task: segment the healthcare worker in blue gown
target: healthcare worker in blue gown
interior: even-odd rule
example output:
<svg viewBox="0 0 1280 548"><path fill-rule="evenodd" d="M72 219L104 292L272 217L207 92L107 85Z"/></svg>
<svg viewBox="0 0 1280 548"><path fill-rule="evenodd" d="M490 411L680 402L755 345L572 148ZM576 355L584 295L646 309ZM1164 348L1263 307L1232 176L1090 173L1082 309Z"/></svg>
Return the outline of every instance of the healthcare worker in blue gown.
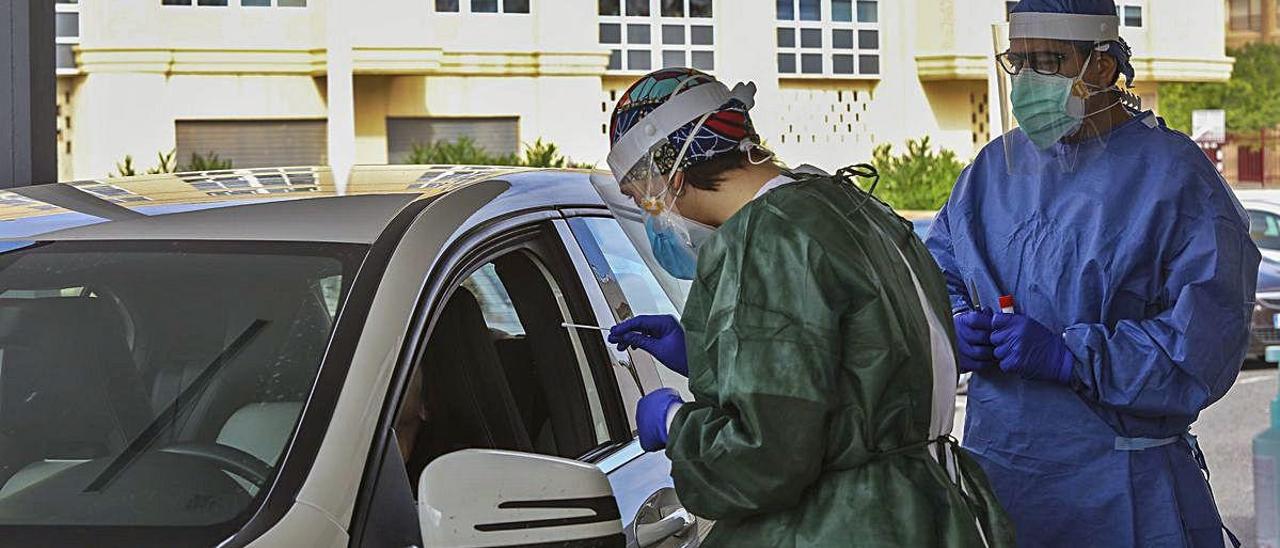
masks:
<svg viewBox="0 0 1280 548"><path fill-rule="evenodd" d="M1129 48L1120 38L1113 0L1023 0L1011 11L1008 50L998 57L1017 127L987 146L962 174L926 240L946 277L955 317L961 368L972 372L963 445L978 458L1013 521L1020 547L1214 547L1236 542L1224 528L1206 477L1203 456L1188 430L1201 411L1222 397L1234 383L1246 351L1259 253L1249 237L1247 217L1214 166L1189 138L1171 129L1117 86L1133 79ZM990 310L1003 294L1016 300L1012 314Z"/></svg>

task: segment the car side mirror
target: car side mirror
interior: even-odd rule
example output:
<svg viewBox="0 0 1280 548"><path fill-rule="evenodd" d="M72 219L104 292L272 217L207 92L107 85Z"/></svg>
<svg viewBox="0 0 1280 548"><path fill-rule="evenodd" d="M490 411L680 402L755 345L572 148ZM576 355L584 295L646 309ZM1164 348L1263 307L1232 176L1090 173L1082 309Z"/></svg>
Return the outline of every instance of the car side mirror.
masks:
<svg viewBox="0 0 1280 548"><path fill-rule="evenodd" d="M462 546L487 547L562 544L568 546L625 546L625 538L619 510L610 484L604 472L592 465L554 457L498 450L467 449L441 456L426 467L419 480L419 518L424 546Z"/></svg>

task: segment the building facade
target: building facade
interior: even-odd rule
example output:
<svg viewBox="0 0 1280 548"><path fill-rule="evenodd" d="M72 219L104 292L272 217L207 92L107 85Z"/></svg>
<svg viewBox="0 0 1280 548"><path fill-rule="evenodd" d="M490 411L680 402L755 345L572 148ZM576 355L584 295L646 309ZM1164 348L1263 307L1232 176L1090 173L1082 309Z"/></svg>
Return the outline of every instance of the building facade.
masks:
<svg viewBox="0 0 1280 548"><path fill-rule="evenodd" d="M1255 42L1280 43L1280 12L1277 8L1278 0L1225 0L1227 13L1227 47L1236 48Z"/></svg>
<svg viewBox="0 0 1280 548"><path fill-rule="evenodd" d="M992 26L1005 20L1010 1L985 0L58 0L59 120L60 176L64 179L99 178L111 173L127 154L141 170L157 163L156 154L174 151L180 165L193 154L215 154L238 167L324 164L342 157L360 164L403 163L414 145L469 136L492 153L512 153L538 138L556 143L575 161L605 165L608 116L619 94L639 75L662 66L694 66L730 82L754 80L759 89L753 117L766 143L788 161L832 168L868 160L874 145L928 136L935 143L968 158L1000 131L995 95ZM1226 80L1232 63L1225 54L1226 6L1197 0L1121 0L1124 36L1135 47L1139 94L1156 109L1162 82Z"/></svg>
<svg viewBox="0 0 1280 548"><path fill-rule="evenodd" d="M1242 187L1274 187L1280 184L1280 127L1255 132L1243 133L1228 133L1226 143L1216 144L1224 176L1235 185ZM1238 48L1255 43L1280 44L1280 0L1225 0L1227 16L1227 43L1229 48ZM1233 113L1226 112L1228 119Z"/></svg>

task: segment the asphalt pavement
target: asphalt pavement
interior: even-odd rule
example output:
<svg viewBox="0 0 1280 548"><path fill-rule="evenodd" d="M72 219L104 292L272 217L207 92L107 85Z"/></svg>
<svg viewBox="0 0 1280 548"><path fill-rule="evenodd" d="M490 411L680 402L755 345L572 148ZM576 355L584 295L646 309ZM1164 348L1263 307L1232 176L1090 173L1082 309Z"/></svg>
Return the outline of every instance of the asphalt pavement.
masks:
<svg viewBox="0 0 1280 548"><path fill-rule="evenodd" d="M1248 370L1242 373L1229 393L1221 400L1205 411L1192 429L1205 453L1211 472L1211 483L1222 515L1229 528L1239 536L1245 546L1253 546L1256 533L1253 504L1252 463L1252 439L1269 425L1269 406L1277 391L1277 371L1273 368ZM960 397L957 402L956 426L953 431L958 439L963 431L965 397Z"/></svg>

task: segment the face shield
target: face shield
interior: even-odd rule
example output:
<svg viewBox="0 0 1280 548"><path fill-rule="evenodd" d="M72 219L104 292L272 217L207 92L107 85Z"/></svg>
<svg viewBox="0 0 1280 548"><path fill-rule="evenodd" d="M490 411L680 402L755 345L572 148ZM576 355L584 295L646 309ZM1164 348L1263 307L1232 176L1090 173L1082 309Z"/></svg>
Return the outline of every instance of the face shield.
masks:
<svg viewBox="0 0 1280 548"><path fill-rule="evenodd" d="M686 218L678 212L677 201L685 189L673 186L675 174L685 156L692 154L700 155L703 151L722 147L723 143L703 142L722 138L699 130L709 117L734 99L749 109L754 105L754 84L740 84L731 91L721 82L709 82L683 90L676 90L666 102L651 112L618 139L607 158L613 177L600 173L592 175L592 182L608 206L620 220L638 217L644 226L643 240L633 231L627 231L637 247L648 250L658 266L679 280L690 280L694 278L698 246L713 233L714 229ZM673 146L667 138L679 132L685 135L679 148Z"/></svg>
<svg viewBox="0 0 1280 548"><path fill-rule="evenodd" d="M1010 174L1038 174L1047 169L1069 172L1107 151L1110 131L1128 108L1136 110L1140 107L1136 97L1119 88L1118 81L1104 85L1086 80L1110 47L1119 47L1119 18L1114 16L1047 13L1013 13L1009 24L996 24L993 32L1006 162ZM1090 48L1079 44L1093 44Z"/></svg>

